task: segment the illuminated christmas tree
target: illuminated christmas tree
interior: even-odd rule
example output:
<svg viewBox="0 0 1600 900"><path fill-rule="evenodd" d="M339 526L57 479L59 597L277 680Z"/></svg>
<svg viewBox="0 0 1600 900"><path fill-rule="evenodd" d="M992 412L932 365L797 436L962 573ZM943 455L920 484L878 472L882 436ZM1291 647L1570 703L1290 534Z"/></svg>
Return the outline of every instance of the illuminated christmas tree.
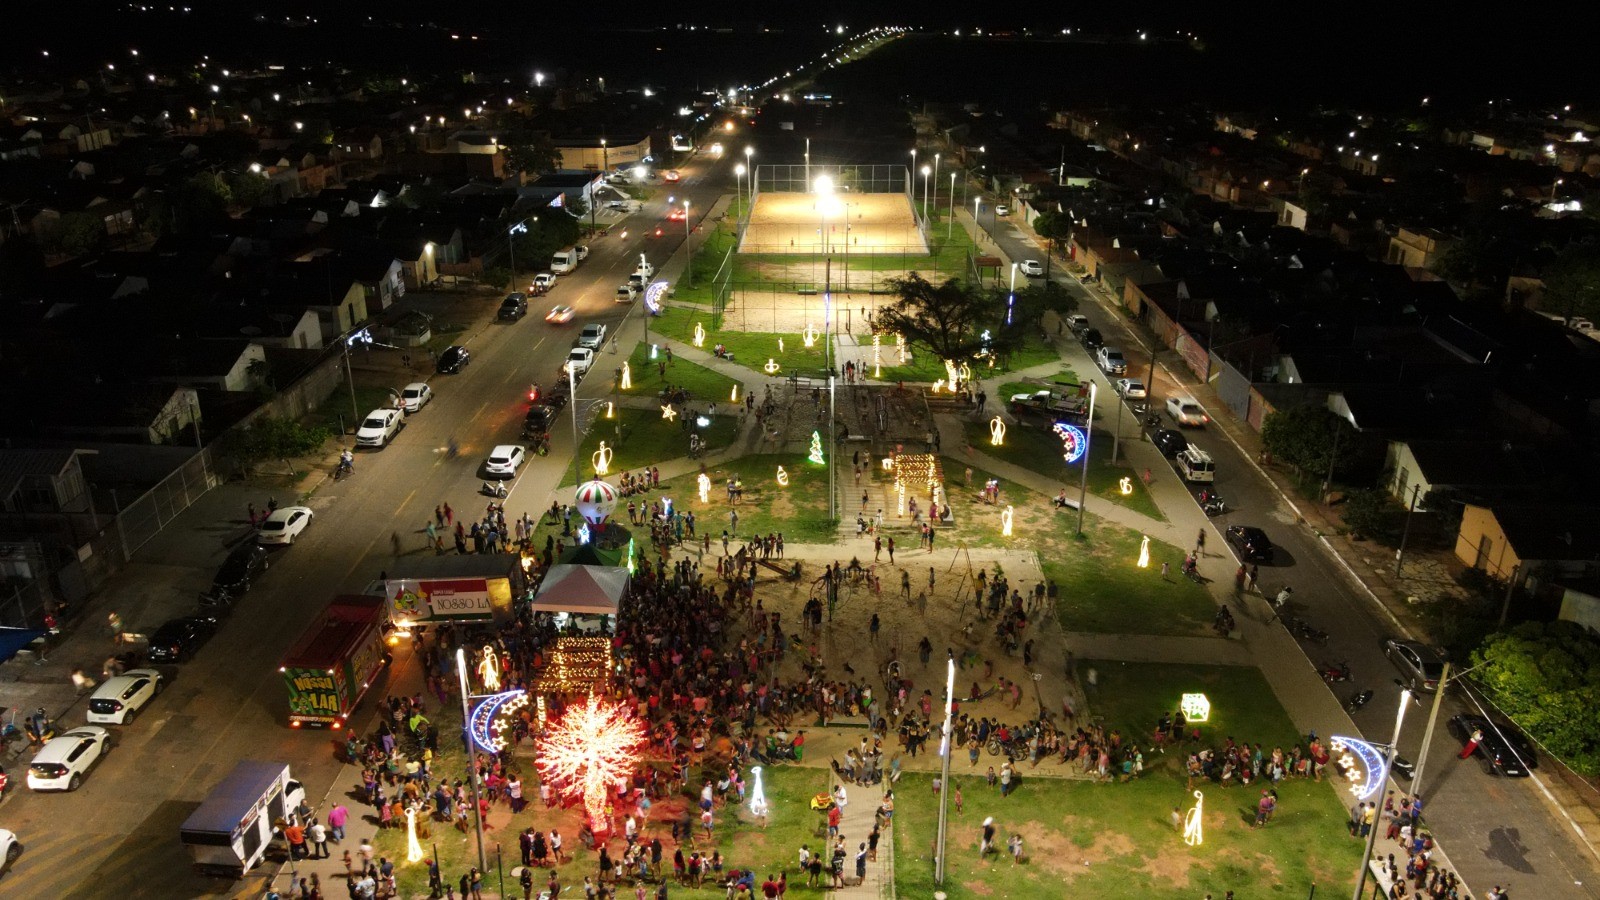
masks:
<svg viewBox="0 0 1600 900"><path fill-rule="evenodd" d="M636 768L647 734L646 726L635 717L631 708L615 704L591 694L584 705L570 707L559 721L550 725L544 737L538 741L538 753L535 763L541 779L564 797L581 797L586 811L588 826L600 841L610 830L609 802L617 784L630 777Z"/></svg>
<svg viewBox="0 0 1600 900"><path fill-rule="evenodd" d="M811 438L808 460L819 465L825 462L822 441L819 431L814 431Z"/></svg>

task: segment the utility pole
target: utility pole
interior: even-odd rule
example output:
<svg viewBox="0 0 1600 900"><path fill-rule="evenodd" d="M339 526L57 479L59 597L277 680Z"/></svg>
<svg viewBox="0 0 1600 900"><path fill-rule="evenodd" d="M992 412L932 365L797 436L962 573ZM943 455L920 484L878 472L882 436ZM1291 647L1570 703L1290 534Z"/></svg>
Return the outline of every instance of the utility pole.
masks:
<svg viewBox="0 0 1600 900"><path fill-rule="evenodd" d="M1332 447L1327 473L1322 486L1323 500L1326 504L1328 494L1331 489L1331 483L1337 458L1338 447L1342 431L1343 417L1337 417Z"/></svg>
<svg viewBox="0 0 1600 900"><path fill-rule="evenodd" d="M1421 748L1411 781L1411 793L1421 796L1421 785L1429 747L1444 694L1451 677L1451 664L1446 661L1441 672L1422 742Z"/></svg>
<svg viewBox="0 0 1600 900"><path fill-rule="evenodd" d="M1094 408L1097 394L1097 383L1090 381L1090 399L1087 418L1083 429L1085 440L1082 470L1080 484L1080 499L1075 533L1081 537L1086 495L1087 472L1090 460L1090 449Z"/></svg>
<svg viewBox="0 0 1600 900"><path fill-rule="evenodd" d="M1384 775L1385 779L1391 771L1407 707L1412 697L1412 692L1408 689L1403 689L1401 693L1394 731L1385 753ZM1370 831L1358 872L1358 879L1351 900L1362 900L1362 896L1367 880L1372 856L1379 829L1376 817Z"/></svg>
<svg viewBox="0 0 1600 900"><path fill-rule="evenodd" d="M1407 510L1402 537L1397 554L1395 574L1397 578L1401 575L1405 551L1409 534L1409 527L1416 503L1421 484L1413 484L1413 493Z"/></svg>
<svg viewBox="0 0 1600 900"><path fill-rule="evenodd" d="M476 744L469 733L464 735L469 752L470 769L469 773L472 789L477 841L478 868L481 872L486 869L486 860L483 839L483 820L479 786ZM464 731L470 729L471 715L469 708L469 689L466 671L465 649L459 646L456 651L456 659L461 695L462 727Z"/></svg>

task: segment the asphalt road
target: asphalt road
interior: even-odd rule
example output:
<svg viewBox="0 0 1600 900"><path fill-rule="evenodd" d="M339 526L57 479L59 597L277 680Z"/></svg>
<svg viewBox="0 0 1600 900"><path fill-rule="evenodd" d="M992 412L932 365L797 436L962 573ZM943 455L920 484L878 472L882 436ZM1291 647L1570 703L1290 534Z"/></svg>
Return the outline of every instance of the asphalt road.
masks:
<svg viewBox="0 0 1600 900"><path fill-rule="evenodd" d="M1322 546L1251 461L1223 431L1246 427L1231 420L1202 429L1183 429L1184 436L1214 457L1217 475L1212 490L1225 498L1230 512L1213 519L1218 531L1235 524L1262 527L1277 547L1274 561L1260 566L1260 589L1269 597L1286 585L1295 588L1290 611L1329 635L1326 645L1301 642L1309 667L1344 661L1351 665L1352 681L1329 686L1342 704L1360 689L1373 689L1374 699L1352 717L1367 740L1386 745L1391 738L1400 697L1399 673L1386 658L1381 645L1387 637L1406 637L1392 618ZM1454 866L1473 889L1483 893L1497 884L1515 888L1514 895L1535 893L1548 898L1590 898L1600 896L1600 866L1553 805L1545 802L1536 779L1511 779L1485 773L1480 762L1458 760L1460 745L1447 731L1444 723L1458 712L1478 710L1460 687L1446 690L1423 773L1426 816ZM1150 350L1102 292L1092 292L1057 268L1051 274L1080 298L1080 311L1129 361L1129 376L1146 381L1152 409L1161 410L1167 397L1189 393L1195 380L1170 351L1157 355L1152 379ZM995 221L988 203L977 221L1013 260L1043 259L1044 251L1003 218ZM1424 694L1408 708L1399 744L1399 756L1418 760L1433 698ZM1096 378L1101 404L1119 403L1109 380L1068 333L1074 371ZM1159 459L1152 446L1129 447L1143 440L1137 416L1124 409L1121 432L1124 452L1142 453L1139 464ZM1232 548L1219 546L1214 534L1206 547L1212 578L1232 578ZM1263 602L1253 601L1244 612L1262 619L1270 614ZM1116 418L1109 406L1099 427L1114 429ZM1214 565L1217 553L1230 554L1224 566ZM1177 427L1163 412L1161 428ZM1214 418L1229 411L1208 409Z"/></svg>
<svg viewBox="0 0 1600 900"><path fill-rule="evenodd" d="M461 341L472 351L471 363L458 375L394 375L395 385L426 377L436 396L385 449L357 452L354 477L323 483L305 503L315 510L314 522L295 544L275 552L270 569L193 661L169 669L171 684L132 725L113 728L113 749L73 794L31 794L23 784L24 765L8 766L13 785L0 812L0 825L17 833L26 850L0 882L0 896L22 898L261 896L267 865L239 883L196 877L177 838L179 825L239 759L260 758L289 761L314 804L330 791L338 771L332 734L286 728L287 697L275 671L283 652L332 595L359 591L382 570L397 568L390 543L397 534L404 554L424 552L424 526L437 504L448 502L465 516L482 515L481 466L493 444L518 442L529 383L553 384L583 324L606 321L612 332L634 306L614 303L614 290L633 271L642 252L659 269L686 238L683 222L667 222L666 197L689 198L695 220L733 183L732 159L688 162L680 184L660 186L657 196L608 235L590 242L590 257L515 323L495 322L496 300L479 298L456 301L482 307ZM55 652L58 658L73 657L95 672L111 646L97 625L111 608L121 612L131 633L150 632L169 616L188 614L228 549L251 536L243 518L246 502L263 508L267 492L229 483L206 494L146 546L96 603L87 625ZM538 514L571 458L570 414L564 409L547 458L532 456L510 485L507 512ZM578 309L574 322L552 326L542 318L558 302ZM608 344L597 363L593 384L609 386L613 348ZM375 350L372 358L355 357L356 369L396 367ZM61 719L66 726L83 723L81 701ZM364 703L357 722L370 713L381 682ZM453 436L461 451L453 460L444 451Z"/></svg>

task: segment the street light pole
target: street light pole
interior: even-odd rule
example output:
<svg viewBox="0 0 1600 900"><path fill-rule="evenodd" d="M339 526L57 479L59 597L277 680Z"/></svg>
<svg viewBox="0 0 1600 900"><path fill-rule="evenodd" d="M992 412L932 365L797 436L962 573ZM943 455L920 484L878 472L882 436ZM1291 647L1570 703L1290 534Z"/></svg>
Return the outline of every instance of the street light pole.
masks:
<svg viewBox="0 0 1600 900"><path fill-rule="evenodd" d="M1407 510L1402 537L1397 554L1395 574L1397 578L1400 577L1409 533L1409 527L1416 503L1421 484L1413 484L1413 492Z"/></svg>
<svg viewBox="0 0 1600 900"><path fill-rule="evenodd" d="M480 871L486 869L486 861L483 837L483 824L482 807L480 797L476 745L468 732L465 736L470 762L469 779L472 785L478 856L478 867ZM456 651L456 662L461 696L462 726L464 733L469 729L471 720L469 705L469 696L464 647L458 647Z"/></svg>
<svg viewBox="0 0 1600 900"><path fill-rule="evenodd" d="M688 262L687 269L689 287L693 288L693 249L691 245L691 228L689 215L691 203L688 198L683 200L685 231L685 251ZM648 320L649 312L646 308L646 319Z"/></svg>
<svg viewBox="0 0 1600 900"><path fill-rule="evenodd" d="M947 807L950 790L950 778L953 702L955 671L955 662L952 655L947 661L947 681L945 699L945 710L941 742L941 789L939 793L939 802L935 864L935 884L942 884L945 878L946 858Z"/></svg>
<svg viewBox="0 0 1600 900"><path fill-rule="evenodd" d="M1385 753L1384 778L1391 771L1407 707L1412 697L1412 692L1408 689L1402 689L1393 735ZM1370 830L1358 872L1358 879L1351 900L1361 900L1367 879L1370 861L1373 853L1378 831L1376 819Z"/></svg>
<svg viewBox="0 0 1600 900"><path fill-rule="evenodd" d="M1090 381L1090 400L1084 433L1085 441L1080 487L1080 498L1076 528L1076 534L1081 536L1086 496L1087 472L1090 461L1090 452L1092 440L1092 426L1095 402L1097 395L1097 383Z"/></svg>
<svg viewBox="0 0 1600 900"><path fill-rule="evenodd" d="M950 193L950 217L947 226L947 243L952 239L953 233L953 226L955 215L955 185L956 173L952 172L950 176L952 187Z"/></svg>
<svg viewBox="0 0 1600 900"><path fill-rule="evenodd" d="M1444 694L1451 676L1451 664L1446 661L1441 672L1419 754L1411 781L1411 791L1414 796L1421 796L1421 780L1425 767L1427 754Z"/></svg>
<svg viewBox="0 0 1600 900"><path fill-rule="evenodd" d="M581 443L578 424L578 413L577 380L572 361L569 359L566 365L569 382L569 401L574 439L573 456L573 478L574 484L578 484L579 463L578 458L581 447ZM648 313L646 313L646 321L648 321Z"/></svg>

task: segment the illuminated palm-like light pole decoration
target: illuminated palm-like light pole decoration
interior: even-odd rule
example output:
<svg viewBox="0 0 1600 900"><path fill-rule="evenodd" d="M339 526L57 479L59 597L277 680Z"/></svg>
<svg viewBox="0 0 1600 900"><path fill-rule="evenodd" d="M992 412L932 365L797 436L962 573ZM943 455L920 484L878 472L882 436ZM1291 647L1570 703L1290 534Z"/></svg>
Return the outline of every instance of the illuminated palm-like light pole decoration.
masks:
<svg viewBox="0 0 1600 900"><path fill-rule="evenodd" d="M621 368L620 385L620 390L630 390L632 386L631 375L631 368L628 362L624 361Z"/></svg>
<svg viewBox="0 0 1600 900"><path fill-rule="evenodd" d="M1002 446L1006 431L1006 427L1003 420L1000 416L996 416L990 421L991 443L992 446Z"/></svg>
<svg viewBox="0 0 1600 900"><path fill-rule="evenodd" d="M1013 523L1014 511L1012 506L1007 505L1001 514L1001 528L1002 536L1010 538L1013 534Z"/></svg>
<svg viewBox="0 0 1600 900"><path fill-rule="evenodd" d="M1137 564L1139 568L1148 568L1150 560L1149 548L1150 540L1147 534L1142 537Z"/></svg>
<svg viewBox="0 0 1600 900"><path fill-rule="evenodd" d="M613 450L602 440L599 444L599 449L592 454L591 461L597 475L604 475L608 473L609 465L613 456Z"/></svg>
<svg viewBox="0 0 1600 900"><path fill-rule="evenodd" d="M695 347L702 347L705 340L706 333L701 323L696 322L693 333L693 343Z"/></svg>
<svg viewBox="0 0 1600 900"><path fill-rule="evenodd" d="M591 694L584 704L570 707L562 718L551 726L539 741L535 765L542 781L556 785L563 795L582 797L589 827L599 842L610 832L609 799L616 786L630 778L637 766L640 752L647 738L646 728L630 708L612 703Z"/></svg>

